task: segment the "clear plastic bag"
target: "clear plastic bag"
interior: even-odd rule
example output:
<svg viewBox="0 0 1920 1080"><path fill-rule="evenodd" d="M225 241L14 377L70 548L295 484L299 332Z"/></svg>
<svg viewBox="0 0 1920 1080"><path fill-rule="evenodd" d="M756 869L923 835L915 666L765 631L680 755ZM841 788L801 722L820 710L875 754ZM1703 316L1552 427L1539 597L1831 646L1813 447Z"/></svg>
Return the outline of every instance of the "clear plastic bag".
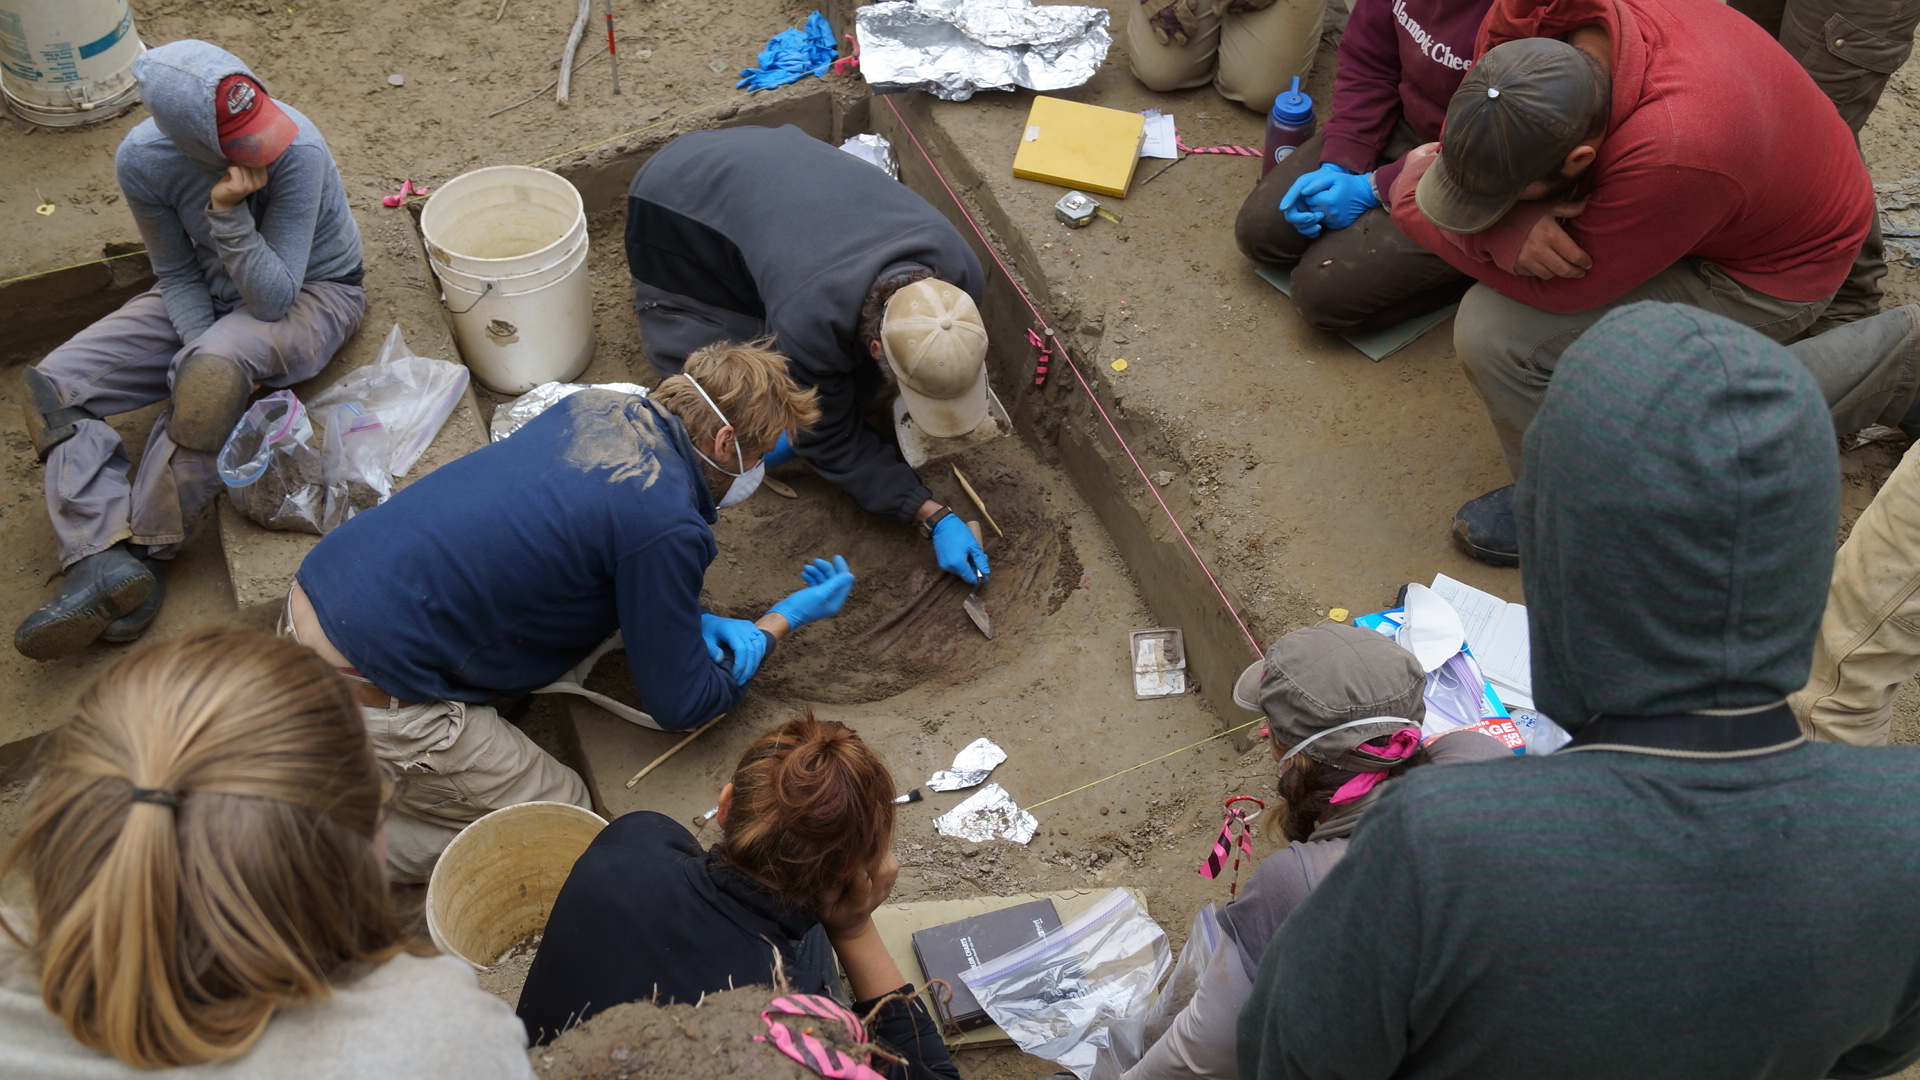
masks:
<svg viewBox="0 0 1920 1080"><path fill-rule="evenodd" d="M261 399L250 407L216 457L216 468L237 511L268 529L302 531L318 534L323 532L326 498L321 456L315 446L313 429L305 408L291 390L280 390Z"/></svg>
<svg viewBox="0 0 1920 1080"><path fill-rule="evenodd" d="M323 415L324 435L321 458L325 498L322 533L329 532L356 514L385 501L392 489L392 477L388 474L389 435L379 416L365 411L358 402L342 402Z"/></svg>
<svg viewBox="0 0 1920 1080"><path fill-rule="evenodd" d="M386 469L395 477L404 476L442 428L468 384L468 370L462 365L415 355L408 350L397 323L390 329L376 363L354 370L308 403L320 415L345 402L357 402L364 412L376 415L386 431L387 453Z"/></svg>
<svg viewBox="0 0 1920 1080"><path fill-rule="evenodd" d="M1172 1025L1179 1014L1192 1000L1203 977L1220 956L1223 944L1231 944L1222 929L1216 906L1209 902L1195 915L1189 934L1170 975L1149 1007L1136 1015L1110 1024L1107 1045L1099 1049L1091 1080L1117 1080L1127 1070L1135 1066ZM1228 957L1229 962L1237 962L1238 957Z"/></svg>
<svg viewBox="0 0 1920 1080"><path fill-rule="evenodd" d="M1164 931L1129 892L1117 888L1078 917L1046 937L960 975L993 1020L1023 1051L1054 1061L1084 1080L1091 1077L1099 1052L1108 1045L1114 1028L1147 1013L1154 989L1171 966L1171 951Z"/></svg>

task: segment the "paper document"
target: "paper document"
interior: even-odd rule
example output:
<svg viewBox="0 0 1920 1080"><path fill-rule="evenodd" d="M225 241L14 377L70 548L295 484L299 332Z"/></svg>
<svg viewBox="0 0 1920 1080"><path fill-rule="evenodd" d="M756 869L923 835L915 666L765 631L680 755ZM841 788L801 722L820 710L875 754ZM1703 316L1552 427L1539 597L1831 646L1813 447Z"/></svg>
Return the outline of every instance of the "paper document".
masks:
<svg viewBox="0 0 1920 1080"><path fill-rule="evenodd" d="M1178 159L1179 154L1176 142L1176 128L1172 114L1148 113L1146 119L1140 153L1140 157L1153 158Z"/></svg>
<svg viewBox="0 0 1920 1080"><path fill-rule="evenodd" d="M1467 643L1479 667L1508 707L1531 708L1533 704L1531 690L1530 647L1526 606L1511 603L1442 574L1437 574L1431 586L1432 591L1448 602L1460 616Z"/></svg>

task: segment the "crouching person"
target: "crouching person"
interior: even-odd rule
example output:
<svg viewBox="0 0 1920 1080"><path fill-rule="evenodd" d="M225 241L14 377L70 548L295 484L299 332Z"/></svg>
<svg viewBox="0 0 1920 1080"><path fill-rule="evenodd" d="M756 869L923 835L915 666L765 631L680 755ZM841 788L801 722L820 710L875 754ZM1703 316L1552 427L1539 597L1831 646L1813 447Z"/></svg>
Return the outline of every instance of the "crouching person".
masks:
<svg viewBox="0 0 1920 1080"><path fill-rule="evenodd" d="M108 1080L175 1073L257 1080L351 1076L371 1080L448 1076L479 1080L531 1080L522 1029L504 1004L480 989L469 966L406 937L389 896L379 841L395 784L375 757L347 685L305 648L263 634L208 629L121 658L81 695L68 722L53 733L42 782L27 806L27 822L0 871L18 870L29 888L30 911L8 911L0 944L0 1077Z"/></svg>
<svg viewBox="0 0 1920 1080"><path fill-rule="evenodd" d="M698 1002L704 994L775 981L776 971L798 993L831 993L837 958L856 1000L853 1008L877 1039L905 1060L882 1069L890 1080L958 1080L959 1075L930 1016L880 940L871 915L888 897L900 867L892 853L895 787L886 767L852 729L806 714L759 738L749 747L719 797L720 842L706 851L685 828L662 814L646 811L624 815L603 830L575 865L552 910L543 940L529 971L518 1008L532 1041L540 1044L611 1006L646 998L665 1004Z"/></svg>
<svg viewBox="0 0 1920 1080"><path fill-rule="evenodd" d="M1266 716L1270 748L1279 765L1278 794L1285 804L1277 824L1288 845L1265 858L1220 915L1225 937L1192 998L1124 1080L1236 1080L1235 1024L1274 931L1341 858L1365 813L1393 781L1417 766L1512 757L1500 742L1474 731L1451 731L1423 747L1420 742L1425 677L1417 658L1394 641L1374 631L1342 624L1298 630L1277 640L1264 659L1248 667L1233 689L1236 704Z"/></svg>
<svg viewBox="0 0 1920 1080"><path fill-rule="evenodd" d="M618 631L643 708L659 729L685 730L734 707L773 644L802 624L837 614L855 580L842 559L816 560L801 571L807 587L781 601L754 623L704 614L699 601L706 568L718 552L711 531L718 510L750 494L762 474L761 458L782 434L803 430L818 417L813 393L796 385L782 356L759 348L723 345L704 349L647 397L590 389L566 398L507 438L443 466L327 535L306 555L287 603L287 629L354 682L378 755L403 769L410 783L388 833L395 876L420 881L460 827L495 809L537 799L589 805L586 785L485 703L546 688Z"/></svg>
<svg viewBox="0 0 1920 1080"><path fill-rule="evenodd" d="M241 60L206 42L185 40L154 48L135 61L133 70L151 117L130 131L116 152L116 173L159 283L80 333L23 373L22 399L28 433L45 470L45 495L64 579L56 595L17 626L14 645L26 657L46 661L77 652L97 640L128 642L142 636L158 615L167 568L221 487L214 460L257 386L284 387L314 376L357 329L365 311L360 237L326 141L302 113L273 99ZM119 435L103 419L164 401L171 404L153 426L136 471Z"/></svg>

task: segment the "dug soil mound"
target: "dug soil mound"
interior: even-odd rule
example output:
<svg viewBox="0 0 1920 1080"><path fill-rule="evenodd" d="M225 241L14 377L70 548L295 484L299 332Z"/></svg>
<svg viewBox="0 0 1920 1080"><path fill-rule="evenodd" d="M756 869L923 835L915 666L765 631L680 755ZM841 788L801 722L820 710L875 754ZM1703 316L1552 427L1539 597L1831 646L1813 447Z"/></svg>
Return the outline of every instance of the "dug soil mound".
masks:
<svg viewBox="0 0 1920 1080"><path fill-rule="evenodd" d="M674 1080L750 1076L758 1080L817 1080L819 1076L755 1037L767 1031L760 1014L777 992L769 987L748 987L708 996L700 1003L659 1006L646 1002L632 1002L606 1010L548 1044L530 1051L532 1065L539 1080ZM811 1030L811 1035L859 1060L859 1054L847 1033L837 1023L789 1016L785 1020Z"/></svg>

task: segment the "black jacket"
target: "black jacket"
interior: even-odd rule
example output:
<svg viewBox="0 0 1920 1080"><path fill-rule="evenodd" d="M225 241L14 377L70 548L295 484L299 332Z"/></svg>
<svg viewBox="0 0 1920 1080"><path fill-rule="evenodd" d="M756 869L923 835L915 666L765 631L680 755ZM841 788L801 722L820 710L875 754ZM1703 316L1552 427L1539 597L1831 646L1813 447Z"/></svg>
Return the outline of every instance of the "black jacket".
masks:
<svg viewBox="0 0 1920 1080"><path fill-rule="evenodd" d="M551 911L545 935L528 973L517 1011L535 1045L613 1005L652 997L662 1004L698 1001L702 994L772 983L775 952L794 992L826 993L823 974L804 969L798 959L797 940L817 925L817 919L703 849L686 829L664 815L644 810L620 817L600 833L574 866ZM875 1067L900 1080L958 1080L959 1076L934 1023L917 997L889 1002L872 1021L869 1036L899 1051L910 1063L905 1070L876 1059ZM852 1011L864 1018L874 1003L856 1002Z"/></svg>
<svg viewBox="0 0 1920 1080"><path fill-rule="evenodd" d="M671 141L643 165L630 185L626 242L630 271L638 283L753 321L772 334L798 382L819 389L823 418L795 447L799 455L870 510L907 521L930 494L882 436L865 426L865 413L883 380L857 336L860 309L877 278L888 272L924 267L982 301L984 280L977 257L953 225L916 193L873 166L789 126L776 129L749 127L691 133Z"/></svg>

